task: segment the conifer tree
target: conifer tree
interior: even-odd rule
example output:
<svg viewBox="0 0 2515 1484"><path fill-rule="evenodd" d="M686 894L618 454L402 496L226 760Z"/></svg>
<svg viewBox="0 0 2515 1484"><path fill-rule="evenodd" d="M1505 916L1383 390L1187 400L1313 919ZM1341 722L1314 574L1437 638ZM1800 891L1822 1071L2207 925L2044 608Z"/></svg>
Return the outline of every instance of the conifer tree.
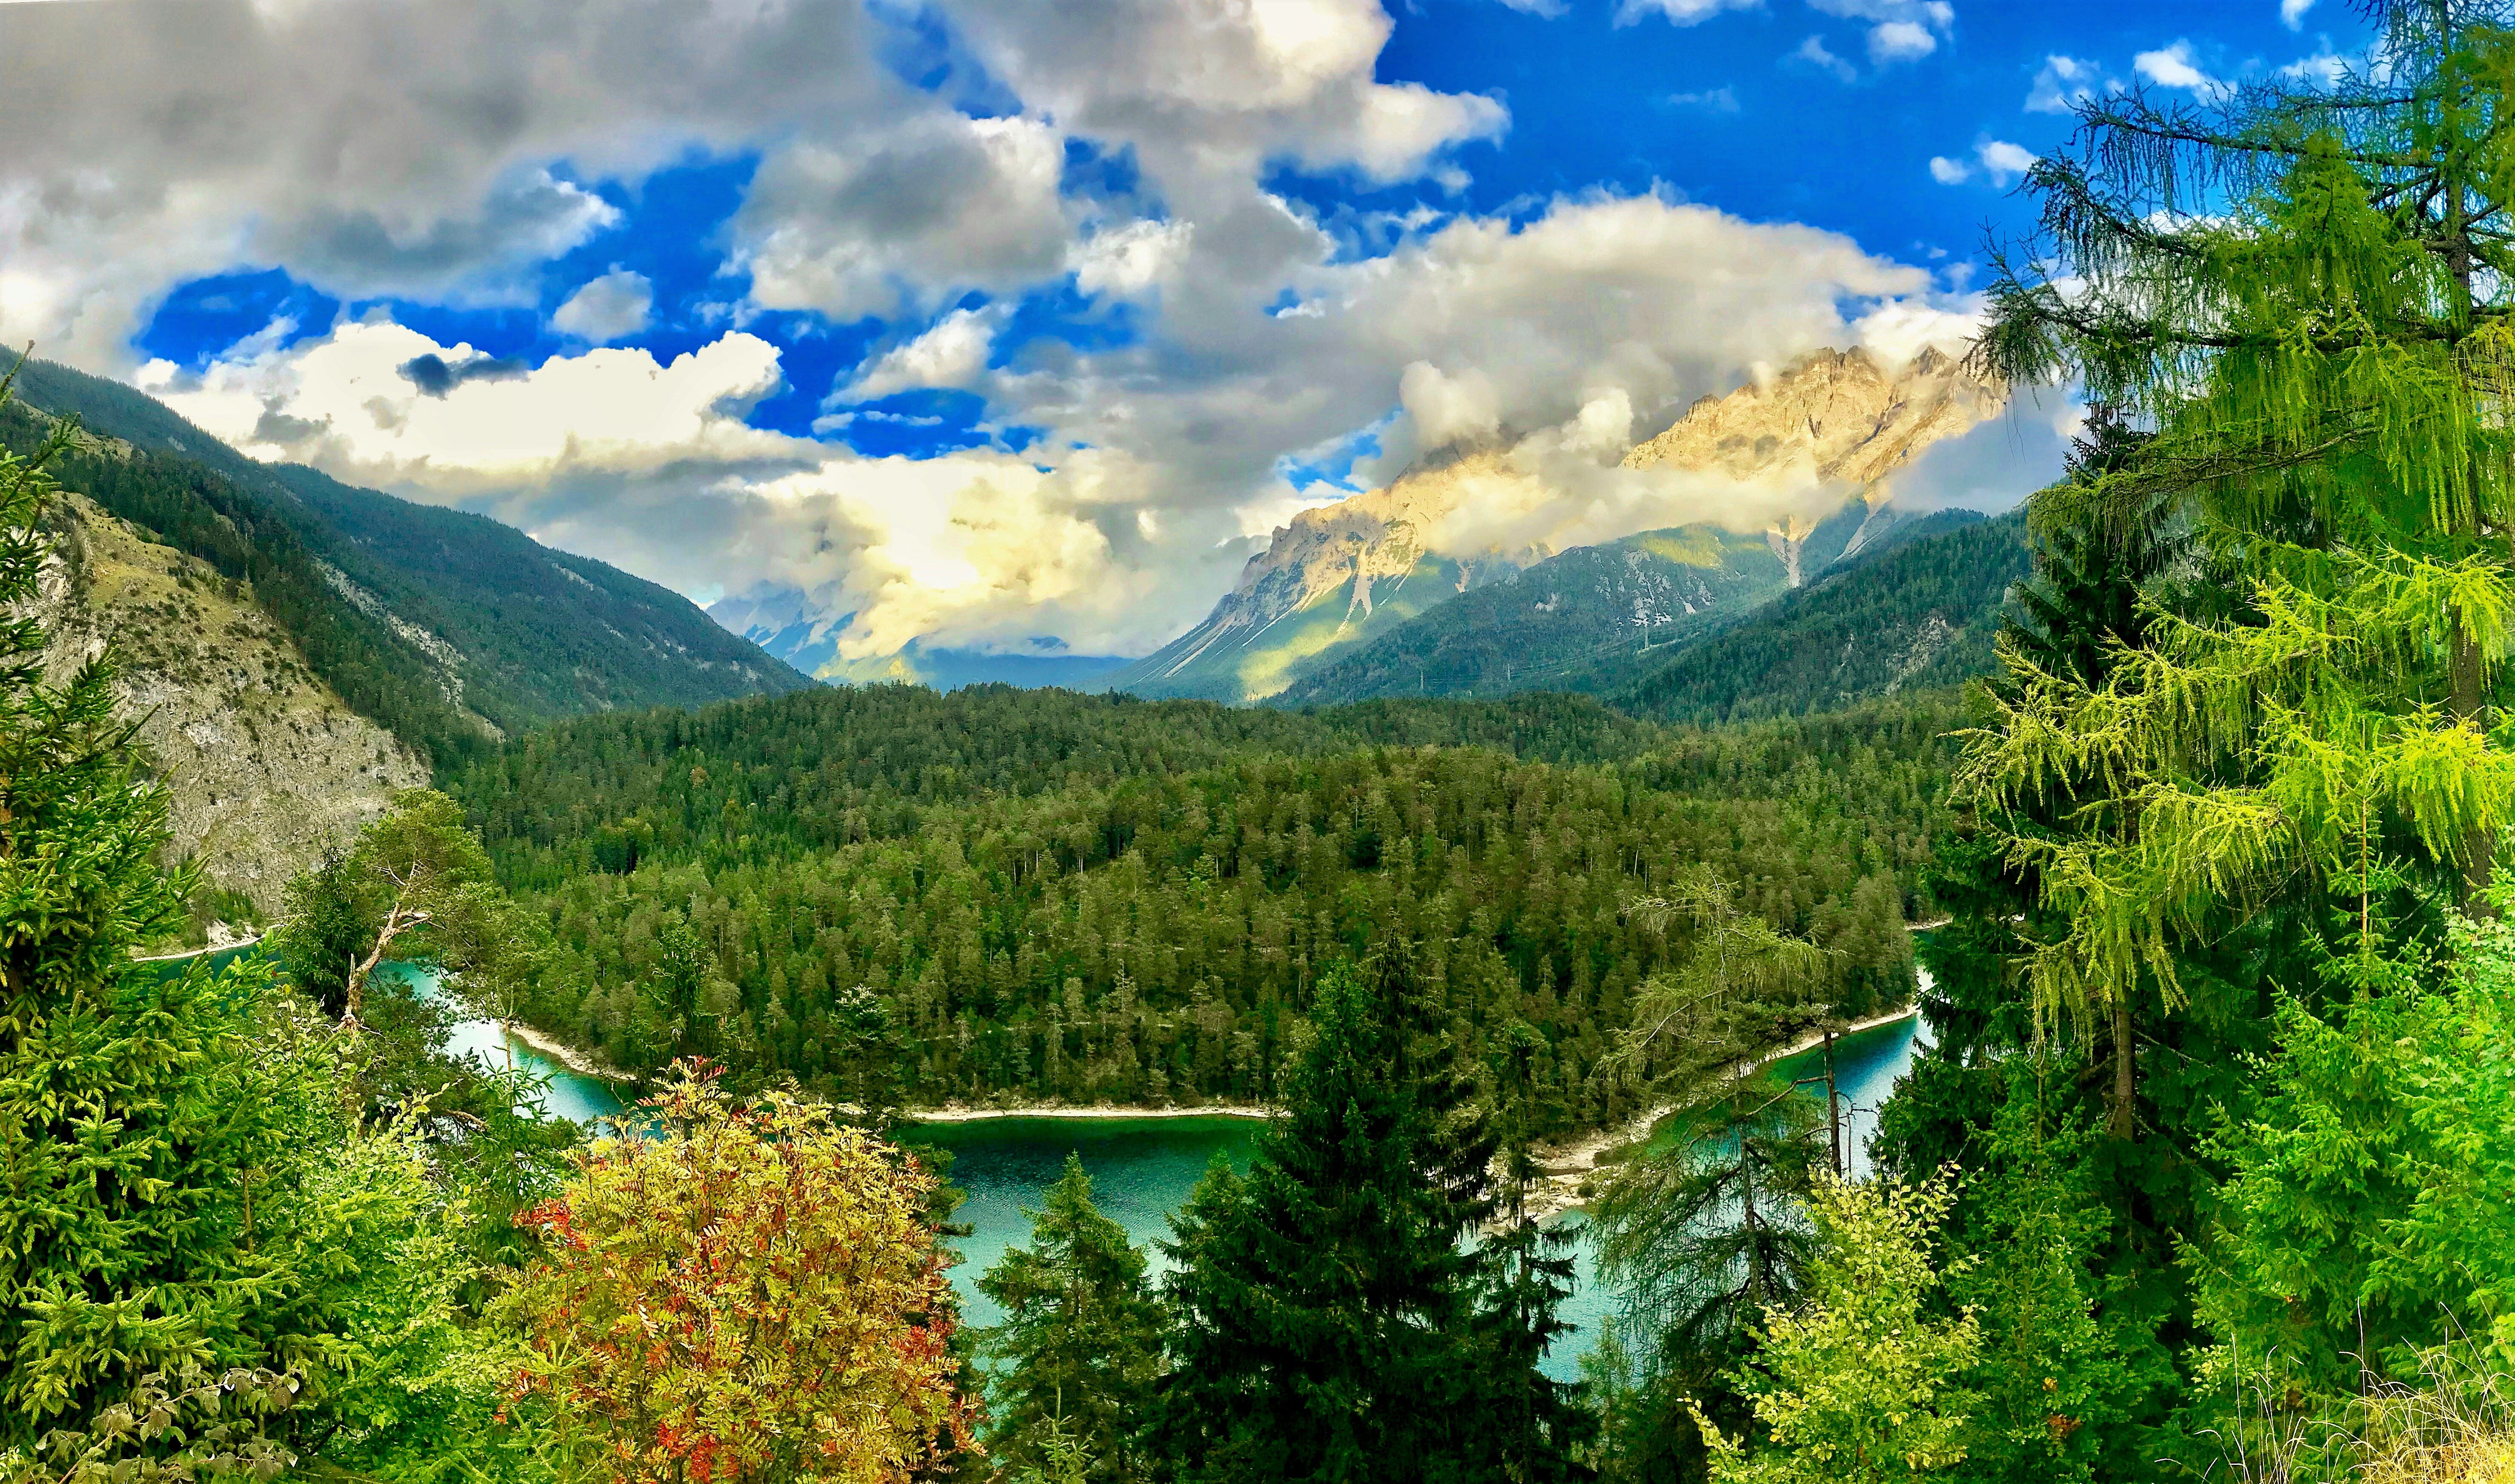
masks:
<svg viewBox="0 0 2515 1484"><path fill-rule="evenodd" d="M1565 1476L1571 1421L1541 1415L1532 1430L1525 1403L1552 1396L1520 1373L1536 1360L1529 1346L1496 1344L1492 1316L1478 1312L1496 1257L1467 1239L1495 1211L1487 1172L1496 1147L1440 1020L1400 948L1360 970L1341 964L1323 975L1311 1013L1315 1036L1291 1081L1284 1118L1267 1133L1246 1179L1218 1166L1174 1221L1176 1270L1165 1284L1176 1316L1157 1446L1179 1479L1202 1481L1493 1480Z"/></svg>
<svg viewBox="0 0 2515 1484"><path fill-rule="evenodd" d="M2215 103L2166 105L2137 94L2082 103L2080 149L2035 167L2044 233L2026 268L2002 257L1981 358L1997 374L2027 381L2068 376L2156 436L2119 470L2034 498L2040 527L2083 526L2115 537L2175 501L2206 556L2242 570L2241 612L2219 620L2155 608L2145 645L2119 649L2099 680L2012 649L1998 720L1972 738L1961 790L1994 816L2058 792L2085 799L2069 839L2012 831L2006 845L2067 928L2031 948L2028 976L2043 1012L2105 1019L2145 987L2170 1007L2183 997L2176 950L2208 936L2214 915L2311 881L2332 895L2372 895L2371 861L2394 854L2470 896L2491 879L2493 837L2515 816L2515 762L2498 742L2492 701L2515 634L2503 532L2515 525L2515 438L2502 410L2515 375L2515 242L2504 112L2515 58L2504 0L2383 0L2371 8L2383 35L2371 66L2321 88L2259 85Z"/></svg>
<svg viewBox="0 0 2515 1484"><path fill-rule="evenodd" d="M276 1280L248 1254L243 1172L272 1156L277 1131L261 1101L243 1094L242 1020L202 969L167 976L130 960L135 948L182 923L192 876L157 866L167 839L165 788L137 774L117 706L110 650L84 663L59 688L44 682L46 633L29 611L50 547L40 522L55 490L42 465L69 443L66 422L32 459L0 451L0 609L15 615L0 620L0 1448L57 1423L75 1423L151 1375L261 1362L266 1352L251 1331L254 1303Z"/></svg>
<svg viewBox="0 0 2515 1484"><path fill-rule="evenodd" d="M1078 1478L1100 1484L1146 1477L1137 1437L1147 1421L1161 1361L1162 1312L1146 1278L1146 1255L1093 1204L1091 1180L1078 1156L1069 1153L1064 1173L1034 1213L1030 1244L1010 1250L976 1282L980 1291L1005 1310L1005 1322L979 1337L981 1359L1001 1366L991 1385L990 1454L1002 1467L1052 1477L1079 1465Z"/></svg>

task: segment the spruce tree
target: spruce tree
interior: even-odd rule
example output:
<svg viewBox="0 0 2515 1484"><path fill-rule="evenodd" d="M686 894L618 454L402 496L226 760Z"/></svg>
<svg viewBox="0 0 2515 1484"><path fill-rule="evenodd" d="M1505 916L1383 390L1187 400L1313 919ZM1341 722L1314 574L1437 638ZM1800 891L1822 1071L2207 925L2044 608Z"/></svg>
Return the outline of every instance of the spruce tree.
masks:
<svg viewBox="0 0 2515 1484"><path fill-rule="evenodd" d="M256 1334L256 1305L280 1284L252 1247L248 1171L274 1156L279 1132L267 1100L251 1094L241 1014L202 969L169 975L131 961L134 949L182 924L193 877L158 867L168 840L166 790L138 773L130 750L131 724L118 718L111 652L90 659L58 687L45 682L45 630L29 612L50 549L41 521L55 491L42 466L73 436L64 423L34 458L0 451L0 609L15 615L0 620L0 1450L59 1424L75 1424L150 1375L264 1362L273 1337Z"/></svg>
<svg viewBox="0 0 2515 1484"><path fill-rule="evenodd" d="M1530 1378L1542 1344L1499 1343L1490 1301L1503 1252L1471 1240L1496 1210L1487 1173L1497 1146L1446 1030L1401 948L1359 970L1341 964L1323 975L1310 1015L1314 1037L1287 1088L1285 1117L1268 1131L1245 1180L1218 1167L1174 1222L1176 1270L1165 1283L1175 1318L1157 1446L1179 1479L1199 1481L1497 1480L1564 1477L1573 1426L1546 1411L1555 1394ZM1545 1325L1543 1298L1522 1288L1510 1296L1523 1324Z"/></svg>
<svg viewBox="0 0 2515 1484"><path fill-rule="evenodd" d="M1162 1313L1146 1277L1146 1255L1093 1204L1091 1180L1078 1156L1069 1153L1064 1173L1038 1210L1024 1212L1035 1223L1029 1245L1009 1252L976 1282L980 1291L1004 1309L1005 1321L979 1337L980 1359L999 1368L989 1387L993 1423L986 1441L1000 1467L1061 1478L1061 1469L1097 1484L1145 1478L1138 1437L1146 1422L1161 1362Z"/></svg>

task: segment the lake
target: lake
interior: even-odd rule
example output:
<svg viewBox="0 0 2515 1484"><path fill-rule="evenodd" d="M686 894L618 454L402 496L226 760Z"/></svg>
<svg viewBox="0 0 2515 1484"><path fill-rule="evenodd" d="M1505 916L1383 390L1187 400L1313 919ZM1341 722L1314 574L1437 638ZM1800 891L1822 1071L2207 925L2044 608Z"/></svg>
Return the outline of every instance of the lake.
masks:
<svg viewBox="0 0 2515 1484"><path fill-rule="evenodd" d="M1169 1117L1119 1114L1089 1118L1015 1117L943 1124L912 1124L900 1131L903 1141L947 1149L952 1153L951 1177L969 1196L958 1216L974 1230L957 1244L966 1259L952 1272L969 1325L999 1323L1002 1313L973 1286L976 1277L1031 1234L1024 1208L1036 1208L1062 1171L1067 1152L1079 1154L1093 1181L1095 1204L1150 1253L1156 1275L1168 1266L1155 1243L1169 1235L1168 1219L1218 1153L1244 1171L1262 1124L1258 1120L1208 1116ZM1841 1039L1835 1049L1836 1080L1855 1174L1869 1172L1866 1140L1876 1130L1876 1111L1911 1063L1922 1023L1914 1015ZM625 1110L618 1089L557 1064L488 1020L458 1022L452 1049L503 1067L508 1056L545 1081L544 1105L551 1114L602 1125ZM1578 1330L1546 1363L1547 1373L1565 1381L1578 1378L1578 1362L1614 1307L1614 1296L1597 1282L1587 1241L1577 1247L1578 1286L1561 1312ZM1793 1079L1822 1077L1821 1052L1811 1051L1784 1059L1777 1069ZM408 965L380 967L416 979L420 994L435 993L433 978Z"/></svg>

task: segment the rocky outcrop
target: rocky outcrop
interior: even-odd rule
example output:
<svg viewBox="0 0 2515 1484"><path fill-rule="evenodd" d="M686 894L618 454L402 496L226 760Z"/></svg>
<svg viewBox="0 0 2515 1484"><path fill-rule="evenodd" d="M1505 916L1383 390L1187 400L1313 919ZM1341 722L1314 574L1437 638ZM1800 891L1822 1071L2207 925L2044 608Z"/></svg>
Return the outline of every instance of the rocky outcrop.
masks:
<svg viewBox="0 0 2515 1484"><path fill-rule="evenodd" d="M382 813L395 791L427 784L428 767L400 741L351 711L311 674L295 642L242 590L200 561L159 544L77 494L57 504L49 521L56 546L33 607L51 635L46 670L57 683L111 642L121 665L119 687L145 759L170 787L173 851L201 861L210 884L249 895L265 915L277 911L284 884L295 872Z"/></svg>
<svg viewBox="0 0 2515 1484"><path fill-rule="evenodd" d="M1624 458L1625 467L1719 471L1744 478L1772 474L1803 462L1823 481L1850 485L1880 499L1885 481L1930 444L1964 433L2001 409L2004 394L1933 347L1905 366L1889 369L1864 349L1816 351L1765 385L1750 384L1724 395L1700 398L1667 431L1634 446Z"/></svg>

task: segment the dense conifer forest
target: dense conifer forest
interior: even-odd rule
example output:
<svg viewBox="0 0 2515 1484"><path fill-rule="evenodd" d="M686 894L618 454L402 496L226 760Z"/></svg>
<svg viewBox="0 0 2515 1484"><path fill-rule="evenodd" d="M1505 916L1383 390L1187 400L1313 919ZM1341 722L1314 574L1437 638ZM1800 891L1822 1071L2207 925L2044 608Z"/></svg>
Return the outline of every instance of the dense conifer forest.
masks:
<svg viewBox="0 0 2515 1484"><path fill-rule="evenodd" d="M1549 696L1477 705L1387 703L1300 715L984 687L954 693L879 686L734 704L696 714L587 719L535 736L457 782L506 885L549 920L554 955L523 1010L535 1022L637 1073L699 1051L755 1080L784 1072L844 1099L1006 1097L1125 1102L1271 1099L1326 967L1390 941L1414 944L1480 1049L1533 1028L1551 1130L1566 1132L1632 1111L1633 1092L1601 1063L1667 945L1628 921L1622 905L1705 863L1740 885L1742 901L1830 951L1835 1002L1851 1017L1910 998L1909 915L1930 910L1917 892L1952 754L1937 738L1955 719L1950 695L1725 733L1660 732L1580 700Z"/></svg>

